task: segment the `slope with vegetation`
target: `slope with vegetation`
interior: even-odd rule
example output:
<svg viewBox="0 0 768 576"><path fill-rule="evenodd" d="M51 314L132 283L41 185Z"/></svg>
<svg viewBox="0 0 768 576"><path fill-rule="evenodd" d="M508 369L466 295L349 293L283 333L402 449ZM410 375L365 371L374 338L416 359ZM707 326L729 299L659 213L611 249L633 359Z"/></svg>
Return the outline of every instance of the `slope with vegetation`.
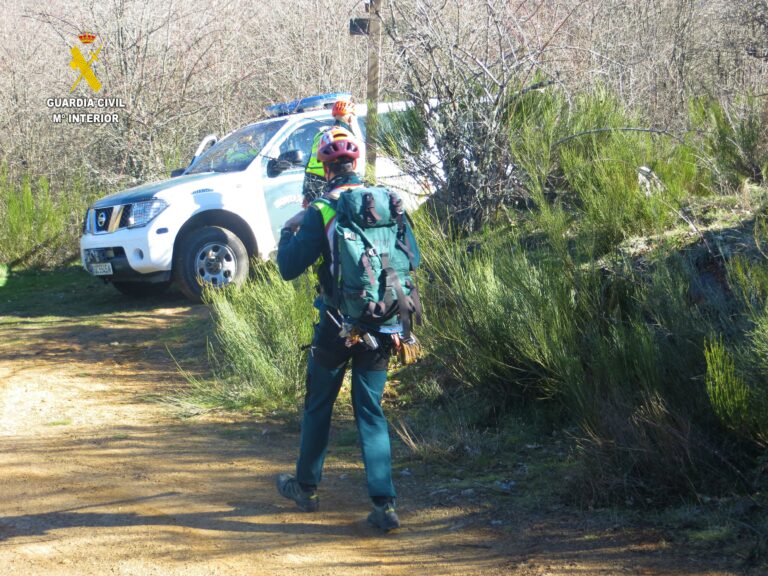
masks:
<svg viewBox="0 0 768 576"><path fill-rule="evenodd" d="M765 510L768 358L768 194L763 186L768 170L768 108L765 103L766 2L694 2L683 0L548 2L418 2L390 0L385 18L385 91L389 98L411 100L413 108L379 126L379 145L409 173L431 185L434 195L415 216L425 260L420 279L428 321L419 334L429 354L419 367L398 370L388 402L397 409L395 429L414 458L445 463L448 468L499 466L502 487L518 469L521 447L547 444L553 433L567 448L538 480L574 504L663 510L668 505L705 505L724 514L727 538L749 538L748 558L759 562L768 540ZM0 260L31 263L56 261L39 255L58 249L47 239L76 237L73 216L94 190L161 173L181 156L179 143L196 130L235 126L273 98L361 85L362 63L344 39L328 61L329 78L315 70L295 79L285 65L279 86L252 81L254 98L227 99L231 86L250 85L226 66L231 45L225 33L219 61L200 54L200 77L227 72L221 87L201 83L204 111L197 113L191 98L176 107L190 112L156 127L153 114L140 115L151 79L125 74L125 89L136 93L135 121L121 134L101 133L117 149L120 167L97 155L85 165L88 188L76 171L49 166L46 146L4 146L0 159ZM191 381L187 400L210 405L295 413L301 402L305 348L311 336L313 286L310 277L287 284L266 264L243 289L209 294L216 330L210 346L214 378ZM313 37L312 23L304 23L274 48L284 56ZM257 35L238 35L255 54L266 53ZM136 28L151 54L161 54L159 36L142 36ZM91 18L125 28L123 18L91 13ZM353 72L336 59L343 52L361 66ZM119 47L130 73L131 46ZM254 69L269 68L273 58L264 58ZM35 16L50 24L50 13Z"/></svg>

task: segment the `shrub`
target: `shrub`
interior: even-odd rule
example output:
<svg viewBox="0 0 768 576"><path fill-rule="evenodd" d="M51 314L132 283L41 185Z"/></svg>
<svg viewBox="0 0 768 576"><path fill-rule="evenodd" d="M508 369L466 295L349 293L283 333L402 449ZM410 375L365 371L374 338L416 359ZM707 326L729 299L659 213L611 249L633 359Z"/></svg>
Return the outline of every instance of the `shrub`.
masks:
<svg viewBox="0 0 768 576"><path fill-rule="evenodd" d="M726 431L739 429L739 413L720 410L721 406L738 403L738 389L713 370L704 382L711 348L706 347L708 334L725 330L738 311L723 295L727 286L703 282L701 275L707 259L694 250L685 255L661 251L642 264L631 259L578 260L558 250L556 242L530 242L530 238L487 234L462 242L452 240L435 226L419 226L430 281L423 287L425 306L434 311L423 337L429 348L465 387L487 401L487 414L496 414L521 405L536 405L536 412L547 412L546 405L560 410L548 410L557 425L563 417L578 423L582 430L582 495L591 501L660 503L682 494L731 491L735 478L743 478L748 445L728 452L736 438Z"/></svg>
<svg viewBox="0 0 768 576"><path fill-rule="evenodd" d="M206 390L197 390L209 400L231 408L244 407L257 407L263 409L295 409L304 389L307 350L312 338L312 322L316 314L313 307L314 291L306 275L292 282L284 282L272 263L256 265L254 276L242 288L206 291L206 299L211 308L215 326L215 340L211 345L216 373L216 379Z"/></svg>
<svg viewBox="0 0 768 576"><path fill-rule="evenodd" d="M739 433L747 433L752 426L750 420L750 389L736 371L734 359L720 339L708 341L705 351L707 366L706 382L709 399L717 416L724 425Z"/></svg>
<svg viewBox="0 0 768 576"><path fill-rule="evenodd" d="M690 116L693 127L700 132L700 163L710 175L710 185L713 191L720 193L732 192L746 179L759 184L763 182L765 175L764 169L768 161L768 129L765 122L767 108L755 97L748 97L730 104L726 104L708 97L694 99L690 108Z"/></svg>
<svg viewBox="0 0 768 576"><path fill-rule="evenodd" d="M599 88L570 100L560 91L532 92L522 97L513 107L510 122L513 156L525 174L524 182L541 218L539 223L545 228L564 219L556 216L558 205L566 209L578 222L578 233L585 238L579 248L594 254L607 253L629 235L657 232L669 226L677 217L676 211L683 196L699 189L696 165L691 148L683 145L668 135L644 130L638 118L625 111L619 100L603 89ZM652 170L641 187L640 168Z"/></svg>
<svg viewBox="0 0 768 576"><path fill-rule="evenodd" d="M0 166L0 263L28 266L55 267L77 256L77 241L81 232L86 207L93 196L93 188L87 185L82 178L75 176L52 187L46 176L33 177L30 173L16 174L6 166Z"/></svg>

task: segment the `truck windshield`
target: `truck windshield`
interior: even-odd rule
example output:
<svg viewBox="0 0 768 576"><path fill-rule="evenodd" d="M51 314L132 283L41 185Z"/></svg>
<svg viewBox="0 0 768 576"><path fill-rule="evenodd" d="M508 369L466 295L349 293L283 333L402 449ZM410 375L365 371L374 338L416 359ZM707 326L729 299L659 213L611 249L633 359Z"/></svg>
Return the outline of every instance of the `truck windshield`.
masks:
<svg viewBox="0 0 768 576"><path fill-rule="evenodd" d="M248 167L253 160L270 140L285 123L284 119L255 124L242 128L216 144L203 154L194 163L191 168L187 170L185 174L193 174L207 172L232 172L241 171Z"/></svg>

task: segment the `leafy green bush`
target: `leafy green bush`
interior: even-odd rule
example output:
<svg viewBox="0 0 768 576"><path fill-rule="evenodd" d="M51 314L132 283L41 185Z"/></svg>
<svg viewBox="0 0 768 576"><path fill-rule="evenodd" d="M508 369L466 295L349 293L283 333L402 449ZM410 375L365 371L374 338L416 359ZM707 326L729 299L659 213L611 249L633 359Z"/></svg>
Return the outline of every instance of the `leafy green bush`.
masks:
<svg viewBox="0 0 768 576"><path fill-rule="evenodd" d="M490 403L495 399L501 405L509 395L526 396L529 384L554 377L552 372L567 373L571 368L556 351L573 345L569 342L575 317L569 312L573 303L567 280L533 266L515 243L507 240L491 241L493 247L483 246L469 253L453 246L444 252L434 252L435 244L424 248L425 262L433 278L425 288L425 299L430 308L450 310L450 314L433 314L428 334L445 363L461 381L475 387L482 387L489 395ZM563 306L551 305L554 300ZM511 375L518 377L510 381Z"/></svg>
<svg viewBox="0 0 768 576"><path fill-rule="evenodd" d="M511 140L513 155L526 175L525 183L534 201L544 229L562 224L567 219L557 213L560 206L578 221L578 232L586 241L580 242L580 248L591 253L606 253L631 234L659 232L678 219L677 209L683 196L700 189L693 150L668 135L644 130L639 119L624 110L618 99L599 88L570 100L561 92L532 92L519 99L510 117Z"/></svg>
<svg viewBox="0 0 768 576"><path fill-rule="evenodd" d="M755 442L764 447L768 445L768 274L763 253L751 258L743 254L732 259L728 267L728 280L733 292L740 302L743 310L744 326L727 342L722 338L710 343L707 352L707 389L715 411L723 426L735 432L750 442ZM766 232L759 218L754 223L756 245L760 246Z"/></svg>

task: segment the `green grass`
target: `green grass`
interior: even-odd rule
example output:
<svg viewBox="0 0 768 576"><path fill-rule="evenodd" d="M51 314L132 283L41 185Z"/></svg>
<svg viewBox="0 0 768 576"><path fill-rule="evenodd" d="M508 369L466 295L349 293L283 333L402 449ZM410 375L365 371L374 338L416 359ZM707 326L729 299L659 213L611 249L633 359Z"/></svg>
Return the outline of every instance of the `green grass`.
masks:
<svg viewBox="0 0 768 576"><path fill-rule="evenodd" d="M52 270L42 270L31 268L15 268L4 267L0 290L0 316L47 316L88 314L111 306L124 299L115 289L90 275L78 265L70 265Z"/></svg>
<svg viewBox="0 0 768 576"><path fill-rule="evenodd" d="M78 264L72 264L49 270L42 270L34 268L4 267L0 288L0 325L13 317L42 316L90 316L116 310L141 310L165 302L181 302L180 296L173 292L158 298L139 300L128 299L111 286L89 274Z"/></svg>
<svg viewBox="0 0 768 576"><path fill-rule="evenodd" d="M708 175L707 185L713 192L725 194L733 193L745 181L750 180L757 183L762 183L766 176L765 171L768 161L768 132L764 121L766 106L758 97L746 96L728 103L720 102L708 97L699 98L690 103L690 116L693 126L700 131L698 161Z"/></svg>
<svg viewBox="0 0 768 576"><path fill-rule="evenodd" d="M68 426L72 424L72 420L68 418L67 419L63 419L49 422L45 425L48 426Z"/></svg>
<svg viewBox="0 0 768 576"><path fill-rule="evenodd" d="M696 530L692 530L687 533L687 540L694 546L698 546L705 547L720 544L727 541L731 541L735 539L737 532L734 526L712 526L702 529Z"/></svg>

